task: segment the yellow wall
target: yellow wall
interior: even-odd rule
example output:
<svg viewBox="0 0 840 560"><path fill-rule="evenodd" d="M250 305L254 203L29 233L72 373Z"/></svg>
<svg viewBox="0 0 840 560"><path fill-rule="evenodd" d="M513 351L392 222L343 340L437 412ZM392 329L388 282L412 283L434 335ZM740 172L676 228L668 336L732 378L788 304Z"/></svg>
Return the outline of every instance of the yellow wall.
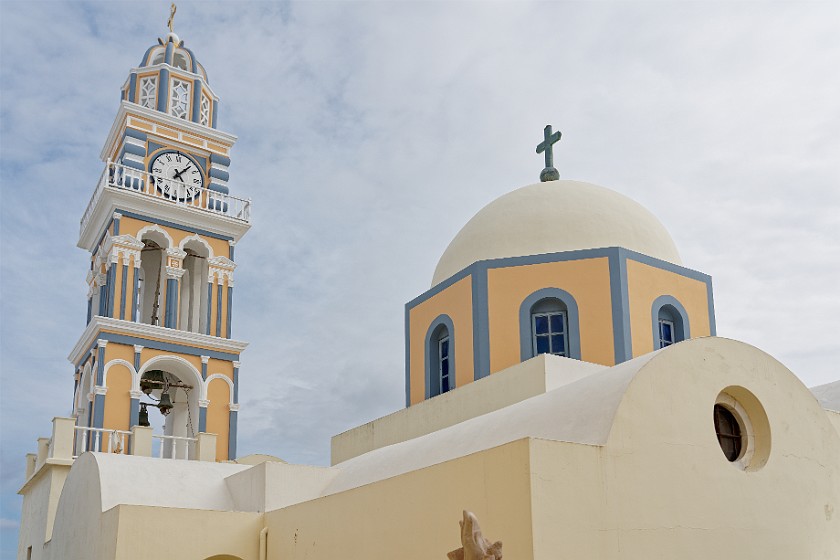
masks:
<svg viewBox="0 0 840 560"><path fill-rule="evenodd" d="M415 560L446 559L446 553L461 546L459 522L464 508L476 514L485 538L503 541L505 558L532 559L529 444L527 438L458 459L408 473L355 489L266 513L265 517L268 528L268 559L289 560L330 560L340 558L354 558Z"/></svg>
<svg viewBox="0 0 840 560"><path fill-rule="evenodd" d="M610 366L615 363L609 269L608 258L600 258L488 269L488 306L490 349L490 368L491 374L521 362L519 309L526 297L538 290L550 287L560 288L568 292L575 298L579 309L581 360Z"/></svg>
<svg viewBox="0 0 840 560"><path fill-rule="evenodd" d="M707 285L703 282L629 259L626 261L629 303L633 358L654 351L652 306L655 299L663 295L671 295L682 304L688 314L691 338L710 336L710 328Z"/></svg>
<svg viewBox="0 0 840 560"><path fill-rule="evenodd" d="M132 364L134 363L134 351L133 346L113 342L109 342L106 347L105 358L105 364L113 360L118 359L125 360Z"/></svg>
<svg viewBox="0 0 840 560"><path fill-rule="evenodd" d="M207 395L210 402L207 408L207 417L206 432L217 434L216 461L228 460L229 418L230 388L224 380L218 378L213 380L208 384Z"/></svg>
<svg viewBox="0 0 840 560"><path fill-rule="evenodd" d="M456 387L474 381L472 299L472 277L468 276L425 301L417 305L409 311L410 353L410 403L414 404L425 400L425 363L426 359L425 338L432 321L442 314L447 314L452 319L454 330L454 340Z"/></svg>
<svg viewBox="0 0 840 560"><path fill-rule="evenodd" d="M108 389L105 399L103 427L107 429L129 430L130 406L130 394L132 379L131 371L124 364L114 364L109 368L106 381ZM106 444L103 442L103 449L107 449ZM122 452L128 452L124 448Z"/></svg>
<svg viewBox="0 0 840 560"><path fill-rule="evenodd" d="M120 220L120 233L126 235L131 235L136 237L137 233L144 227L151 225L153 223L125 216ZM227 240L206 236L199 236L211 246L214 256L220 256L229 257L230 246ZM173 240L176 247L185 237L194 235L194 232L158 225L163 230L167 232Z"/></svg>

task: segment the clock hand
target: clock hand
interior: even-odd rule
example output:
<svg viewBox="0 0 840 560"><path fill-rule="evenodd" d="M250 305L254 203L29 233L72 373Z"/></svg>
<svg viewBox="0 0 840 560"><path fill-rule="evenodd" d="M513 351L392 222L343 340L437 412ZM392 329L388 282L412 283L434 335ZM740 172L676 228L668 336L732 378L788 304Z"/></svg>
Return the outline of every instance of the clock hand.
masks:
<svg viewBox="0 0 840 560"><path fill-rule="evenodd" d="M173 178L183 182L181 179L181 175L188 170L189 170L190 166L189 163L184 169L180 171L176 171Z"/></svg>

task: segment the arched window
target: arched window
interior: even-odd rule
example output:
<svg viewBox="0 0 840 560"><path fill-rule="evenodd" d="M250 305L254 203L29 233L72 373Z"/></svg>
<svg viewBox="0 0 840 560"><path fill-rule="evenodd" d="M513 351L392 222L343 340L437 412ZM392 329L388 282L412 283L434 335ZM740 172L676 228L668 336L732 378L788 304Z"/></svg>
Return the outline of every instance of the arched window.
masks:
<svg viewBox="0 0 840 560"><path fill-rule="evenodd" d="M208 265L209 249L206 245L197 240L192 240L184 245L183 249L187 254L183 261L184 274L180 282L180 298L179 329L194 332L205 332L207 317L207 288L209 269Z"/></svg>
<svg viewBox="0 0 840 560"><path fill-rule="evenodd" d="M454 327L450 318L445 315L440 315L430 326L426 339L426 399L449 391L455 388Z"/></svg>
<svg viewBox="0 0 840 560"><path fill-rule="evenodd" d="M188 71L189 70L187 57L183 53L176 51L173 57L173 66L180 69Z"/></svg>
<svg viewBox="0 0 840 560"><path fill-rule="evenodd" d="M150 64L153 65L159 64L164 62L165 56L165 50L163 47L159 47L154 50L150 56L150 60L151 60Z"/></svg>
<svg viewBox="0 0 840 560"><path fill-rule="evenodd" d="M561 300L554 298L546 298L533 305L531 311L531 329L533 354L552 354L567 357L568 353L567 335L568 331L567 308Z"/></svg>
<svg viewBox="0 0 840 560"><path fill-rule="evenodd" d="M576 359L580 359L580 338L578 309L574 297L564 290L557 288L546 288L537 291L525 298L520 307L520 337L521 359L524 361L540 354L552 354Z"/></svg>
<svg viewBox="0 0 840 560"><path fill-rule="evenodd" d="M654 347L655 351L690 338L688 316L683 306L672 296L665 295L658 298L654 301L652 308L652 316Z"/></svg>

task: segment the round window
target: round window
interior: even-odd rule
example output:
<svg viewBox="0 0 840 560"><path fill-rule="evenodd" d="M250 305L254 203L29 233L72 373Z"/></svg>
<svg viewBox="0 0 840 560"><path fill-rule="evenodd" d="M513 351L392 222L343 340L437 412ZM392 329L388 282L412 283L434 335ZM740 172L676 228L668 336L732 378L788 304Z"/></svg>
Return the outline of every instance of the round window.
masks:
<svg viewBox="0 0 840 560"><path fill-rule="evenodd" d="M734 462L740 457L743 446L743 439L741 427L733 413L721 404L714 405L714 420L715 428L719 444L725 456L730 462Z"/></svg>

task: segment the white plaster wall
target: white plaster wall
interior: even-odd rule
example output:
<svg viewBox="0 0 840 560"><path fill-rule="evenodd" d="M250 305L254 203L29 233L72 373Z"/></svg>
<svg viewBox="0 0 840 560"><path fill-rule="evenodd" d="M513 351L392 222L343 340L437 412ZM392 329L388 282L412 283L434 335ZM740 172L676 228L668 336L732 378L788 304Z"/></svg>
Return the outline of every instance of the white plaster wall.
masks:
<svg viewBox="0 0 840 560"><path fill-rule="evenodd" d="M320 496L326 486L339 472L335 468L298 465L266 461L241 472L227 477L225 481L234 502L234 506L237 511L262 512L274 510L294 504L314 499Z"/></svg>
<svg viewBox="0 0 840 560"><path fill-rule="evenodd" d="M62 488L71 467L63 465L44 464L25 485L21 492L24 496L21 515L17 557L25 560L27 556L27 547L32 547L32 560L39 560L47 558L44 548L45 543L52 535L54 520Z"/></svg>

